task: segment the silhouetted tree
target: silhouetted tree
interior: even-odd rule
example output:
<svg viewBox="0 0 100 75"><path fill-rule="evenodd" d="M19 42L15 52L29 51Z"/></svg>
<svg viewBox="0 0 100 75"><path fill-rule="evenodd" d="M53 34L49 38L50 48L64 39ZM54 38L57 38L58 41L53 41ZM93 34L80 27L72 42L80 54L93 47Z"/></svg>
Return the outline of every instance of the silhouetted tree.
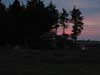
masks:
<svg viewBox="0 0 100 75"><path fill-rule="evenodd" d="M27 4L26 7L30 10L31 10L35 7L38 2L37 1L39 0L27 0Z"/></svg>
<svg viewBox="0 0 100 75"><path fill-rule="evenodd" d="M50 15L50 20L51 18L50 23L53 24L57 23L58 17L59 15L58 10L57 10L55 5L51 2L50 3L47 7L48 10Z"/></svg>
<svg viewBox="0 0 100 75"><path fill-rule="evenodd" d="M46 8L44 14L43 12L43 16L44 22L45 22L43 26L45 27L41 27L44 29L42 29L43 31L41 32L45 33L43 32L48 32L53 28L57 28L58 27L57 23L59 14L58 11L55 6L51 1L50 3ZM43 22L42 19L41 21Z"/></svg>
<svg viewBox="0 0 100 75"><path fill-rule="evenodd" d="M2 0L0 0L0 16L4 16L5 14L5 8L6 10L4 3L3 5Z"/></svg>
<svg viewBox="0 0 100 75"><path fill-rule="evenodd" d="M25 29L26 27L26 30L29 26L29 30L28 31L32 30L31 31L33 35L37 35L32 38L38 37L37 36L39 37L40 33L42 33L42 31L41 31L43 27L46 27L42 25L45 25L46 21L45 23L46 18L45 20L46 16L44 14L46 13L46 11L44 7L44 5L41 1L35 0L31 0L29 1L28 1L26 13L26 21L25 21L27 25L28 23L29 25L28 26L26 25ZM44 15L44 19L43 18ZM35 3L34 4L34 2L35 2ZM36 34L36 32L37 32L37 33ZM36 38L36 39L37 39L38 38Z"/></svg>
<svg viewBox="0 0 100 75"><path fill-rule="evenodd" d="M75 6L71 13L72 19L73 25L74 23L73 28L73 29L72 33L73 31L72 36L73 40L76 41L78 36L79 35L80 35L83 29L83 21L82 23L83 17L80 15L82 14L80 10L78 8L77 10Z"/></svg>
<svg viewBox="0 0 100 75"><path fill-rule="evenodd" d="M21 17L21 14L20 14L22 10L22 8L20 4L20 1L19 0L15 0L12 5L9 6L9 10L12 16L13 15L17 16L20 15Z"/></svg>
<svg viewBox="0 0 100 75"><path fill-rule="evenodd" d="M48 5L49 6L45 7L43 1L37 0L35 0L35 2L34 4L34 0L30 0L29 2L28 0L28 3L26 7L27 8L26 12L25 27L24 26L26 33L28 31L29 33L31 29L32 37L32 39L36 41L37 38L38 42L40 40L40 36L46 33L47 31L48 33L51 28L52 24L57 23L55 21L57 20L57 16L58 12L57 14L55 7L53 9L52 7ZM29 27L29 31L28 29Z"/></svg>
<svg viewBox="0 0 100 75"><path fill-rule="evenodd" d="M34 27L30 27L34 29L33 30L32 32L36 35L38 35L39 37L39 35L49 31L50 30L52 25L55 23L56 23L56 22L58 18L58 12L54 5L51 3L46 7L44 7L44 5L43 1L39 0L32 0L28 1L28 3L26 7L27 8L26 13L26 17L27 17L25 22L27 25L27 23L32 26ZM33 32L37 32L37 34L36 34ZM30 19L31 18L33 19Z"/></svg>
<svg viewBox="0 0 100 75"><path fill-rule="evenodd" d="M2 2L2 0L0 0L0 37L1 35L0 40L1 42L5 42L5 40L4 36L7 36L6 35L6 34L7 28L5 24L6 24L5 20L6 21L5 17L6 15L6 10L5 6ZM5 35L4 35L4 34L5 34Z"/></svg>
<svg viewBox="0 0 100 75"><path fill-rule="evenodd" d="M21 5L19 0L16 0L13 2L14 3L10 5L7 11L7 20L9 21L8 24L8 33L9 37L8 38L10 39L7 39L11 42L13 43L11 44L16 44L19 39L20 41L23 37L23 25L22 21L23 23L22 19L23 21L22 15L24 12L24 7L22 6Z"/></svg>
<svg viewBox="0 0 100 75"><path fill-rule="evenodd" d="M69 19L68 19L69 14L67 12L64 8L62 10L64 11L61 13L60 19L61 19L61 22L63 26L63 34L65 34L65 29L68 26L66 25L67 24ZM66 24L65 23L66 23Z"/></svg>

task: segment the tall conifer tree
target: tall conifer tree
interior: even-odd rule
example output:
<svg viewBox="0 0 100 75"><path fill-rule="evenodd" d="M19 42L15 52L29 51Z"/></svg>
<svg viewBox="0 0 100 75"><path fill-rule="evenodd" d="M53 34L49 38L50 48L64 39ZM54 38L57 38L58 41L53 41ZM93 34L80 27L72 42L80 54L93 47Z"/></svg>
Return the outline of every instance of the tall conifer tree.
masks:
<svg viewBox="0 0 100 75"><path fill-rule="evenodd" d="M74 25L73 24L73 28L72 33L73 31L72 36L73 40L76 41L78 36L80 35L83 29L83 25L84 25L82 21L83 21L83 16L81 16L82 13L81 12L78 8L77 10L75 5L74 8L71 13L72 19L71 19Z"/></svg>

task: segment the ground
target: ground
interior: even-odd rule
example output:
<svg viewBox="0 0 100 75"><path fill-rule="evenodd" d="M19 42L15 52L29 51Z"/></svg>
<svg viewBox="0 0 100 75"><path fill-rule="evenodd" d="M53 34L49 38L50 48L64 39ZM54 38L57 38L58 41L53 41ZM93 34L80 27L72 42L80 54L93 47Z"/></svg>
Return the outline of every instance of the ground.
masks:
<svg viewBox="0 0 100 75"><path fill-rule="evenodd" d="M98 50L96 50L92 51L94 50L89 51L91 50L86 51L76 50L40 50L36 49L38 50L28 49L12 49L0 48L0 71L1 71L0 73L2 73L5 75L9 74L12 75L53 75L51 74L58 75L100 75L99 68L100 70L100 51ZM3 74L0 74L1 75Z"/></svg>

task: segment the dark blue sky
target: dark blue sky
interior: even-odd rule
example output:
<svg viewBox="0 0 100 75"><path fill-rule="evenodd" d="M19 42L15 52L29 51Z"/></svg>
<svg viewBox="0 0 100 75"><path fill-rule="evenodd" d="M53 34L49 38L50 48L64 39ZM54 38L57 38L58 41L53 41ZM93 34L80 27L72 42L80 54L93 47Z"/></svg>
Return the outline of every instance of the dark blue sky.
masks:
<svg viewBox="0 0 100 75"><path fill-rule="evenodd" d="M79 8L80 8L82 12L83 13L85 26L83 27L85 28L82 33L82 35L78 38L85 39L100 40L100 0L77 0L77 2L74 0L43 0L45 4L47 4L51 1L55 4L57 8L61 11L62 8L64 8L68 10L69 11L71 11L75 3L78 9ZM3 1L8 7L9 3L11 3L15 0L3 0ZM27 0L19 0L22 2L23 2L25 5Z"/></svg>

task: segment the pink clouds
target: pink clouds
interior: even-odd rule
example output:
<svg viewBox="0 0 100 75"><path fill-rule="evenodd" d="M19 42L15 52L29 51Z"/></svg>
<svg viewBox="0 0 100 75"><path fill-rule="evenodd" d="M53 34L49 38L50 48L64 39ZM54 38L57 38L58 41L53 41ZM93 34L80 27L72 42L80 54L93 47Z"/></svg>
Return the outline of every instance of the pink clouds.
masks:
<svg viewBox="0 0 100 75"><path fill-rule="evenodd" d="M84 18L84 21L83 21L85 25L100 25L100 15L98 14L96 15L88 16Z"/></svg>
<svg viewBox="0 0 100 75"><path fill-rule="evenodd" d="M58 27L57 31L57 35L62 35L63 33L63 27L61 26L59 27Z"/></svg>
<svg viewBox="0 0 100 75"><path fill-rule="evenodd" d="M94 34L92 35L97 34L98 34L100 27L100 15L98 13L97 15L89 16L85 18L83 22L84 22L84 27L85 27L83 31L84 31L85 34L89 35L90 34Z"/></svg>
<svg viewBox="0 0 100 75"><path fill-rule="evenodd" d="M71 23L67 23L69 24L68 28L65 29L65 33L67 34L71 34L72 32L72 28L73 24Z"/></svg>
<svg viewBox="0 0 100 75"><path fill-rule="evenodd" d="M72 32L72 26L73 24L72 23L68 23L68 28L65 28L64 31L65 29L65 34L71 34ZM57 35L62 35L63 34L63 26L59 26L61 27L58 27L57 31Z"/></svg>
<svg viewBox="0 0 100 75"><path fill-rule="evenodd" d="M82 33L79 37L80 39L84 38L83 39L85 38L86 39L90 38L95 39L100 37L100 14L95 14L97 15L87 16L84 20L84 29Z"/></svg>

